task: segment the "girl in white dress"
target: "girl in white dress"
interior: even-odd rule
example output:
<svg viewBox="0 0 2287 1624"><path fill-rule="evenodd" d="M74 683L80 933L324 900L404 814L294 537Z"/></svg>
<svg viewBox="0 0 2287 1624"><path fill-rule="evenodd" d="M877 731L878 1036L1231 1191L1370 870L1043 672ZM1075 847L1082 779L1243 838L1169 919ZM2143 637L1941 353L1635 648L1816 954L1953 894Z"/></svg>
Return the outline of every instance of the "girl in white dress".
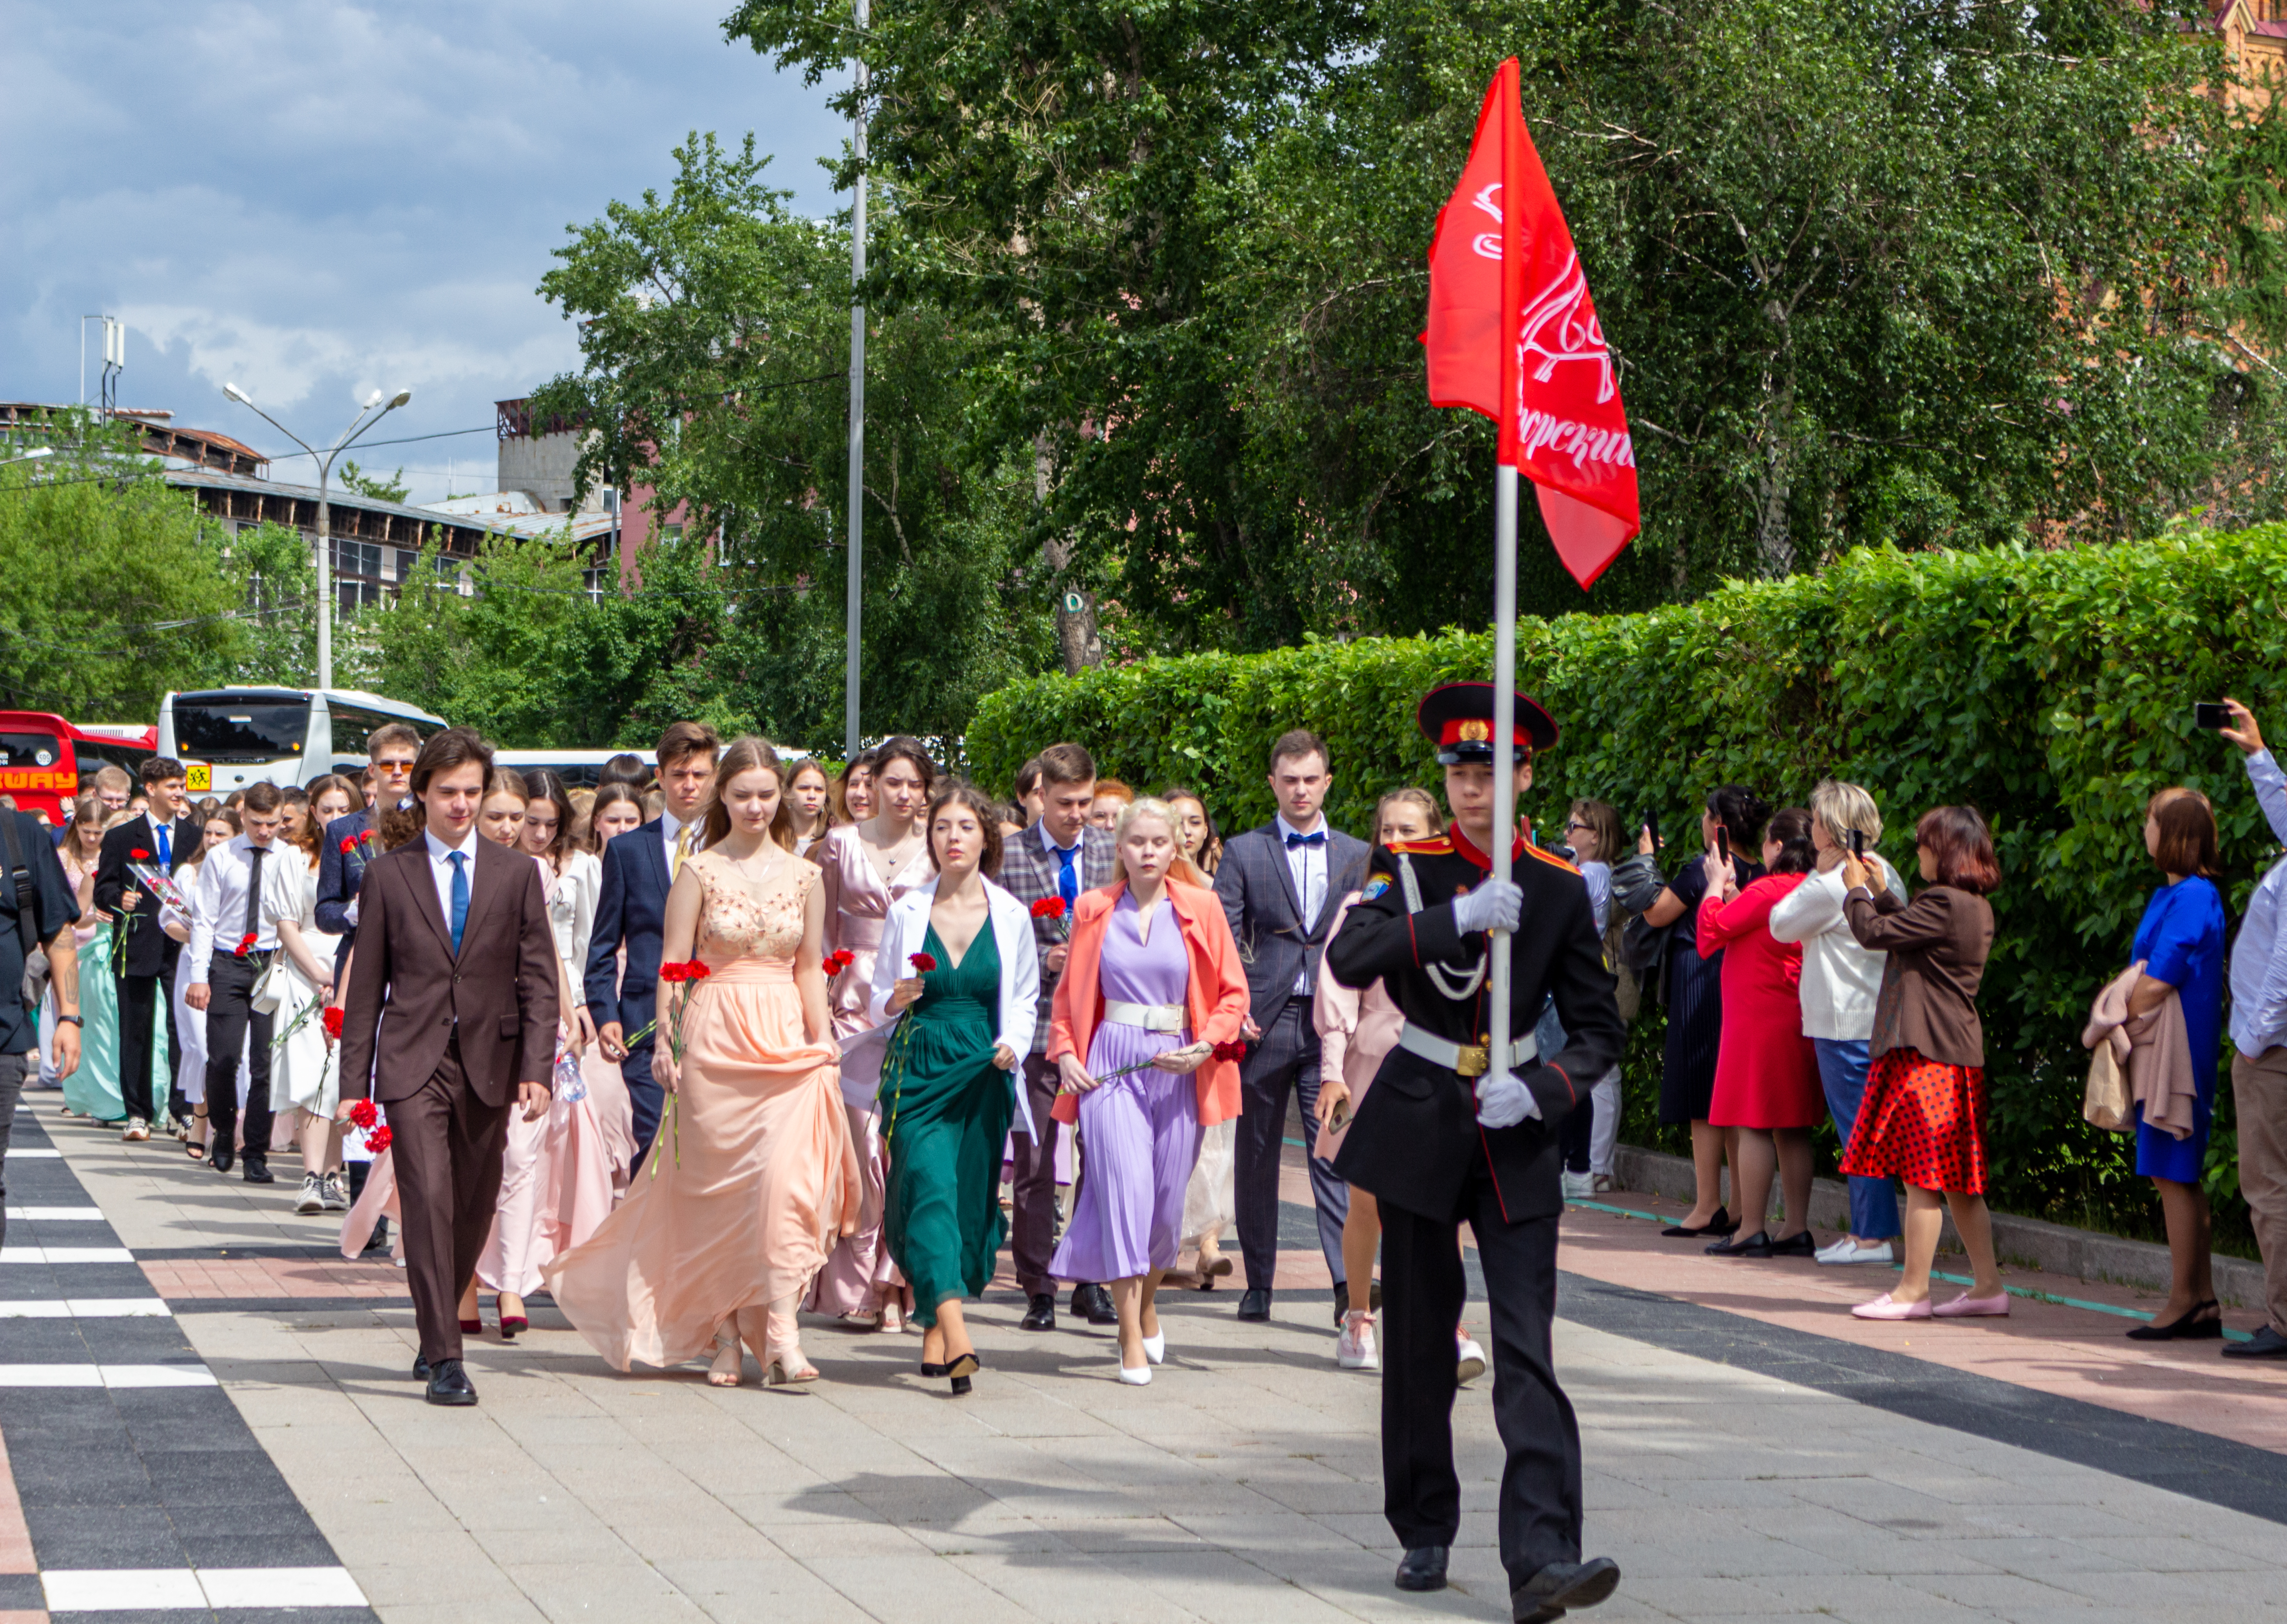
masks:
<svg viewBox="0 0 2287 1624"><path fill-rule="evenodd" d="M329 821L347 816L358 795L348 779L329 774L309 785L309 808L295 834L281 833L280 851L297 854L304 861L273 861L265 866L263 907L285 958L288 990L273 1018L273 1073L276 1099L293 1107L291 1131L300 1147L304 1177L295 1206L297 1213L346 1212L350 1204L342 1173L342 1131L333 1119L339 1100L339 1072L324 1030L321 1010L332 999L338 936L318 930L314 916L322 832Z"/></svg>

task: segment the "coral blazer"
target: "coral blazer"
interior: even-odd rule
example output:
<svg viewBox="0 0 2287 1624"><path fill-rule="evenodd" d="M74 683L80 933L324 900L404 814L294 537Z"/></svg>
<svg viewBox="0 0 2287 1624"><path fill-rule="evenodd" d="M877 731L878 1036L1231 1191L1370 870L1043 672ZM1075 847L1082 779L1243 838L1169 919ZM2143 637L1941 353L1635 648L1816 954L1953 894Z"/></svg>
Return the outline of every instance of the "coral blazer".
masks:
<svg viewBox="0 0 2287 1624"><path fill-rule="evenodd" d="M1179 924L1188 958L1187 1021L1194 1041L1223 1043L1238 1039L1249 1007L1249 989L1235 940L1215 892L1169 879L1165 888ZM1081 895L1073 911L1070 953L1056 989L1047 1058L1052 1064L1069 1052L1085 1061L1104 1007L1099 981L1101 955L1111 914L1126 888L1124 879ZM1206 1126L1238 1116L1240 1108L1239 1069L1237 1061L1208 1060L1196 1072L1199 1123ZM1077 1121L1078 1094L1058 1094L1051 1111L1055 1119L1070 1123Z"/></svg>

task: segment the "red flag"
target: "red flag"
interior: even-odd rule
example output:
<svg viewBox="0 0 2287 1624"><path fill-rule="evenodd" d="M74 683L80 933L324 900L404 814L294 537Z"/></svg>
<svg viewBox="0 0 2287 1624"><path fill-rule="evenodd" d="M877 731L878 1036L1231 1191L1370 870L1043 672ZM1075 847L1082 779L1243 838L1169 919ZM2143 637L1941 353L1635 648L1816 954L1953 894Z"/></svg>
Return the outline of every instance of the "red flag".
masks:
<svg viewBox="0 0 2287 1624"><path fill-rule="evenodd" d="M1430 403L1474 409L1500 425L1498 459L1532 479L1544 520L1563 564L1586 589L1640 531L1640 510L1632 445L1613 367L1568 227L1522 117L1517 61L1503 62L1484 100L1470 154L1455 191L1441 213L1430 250L1430 289L1426 344Z"/></svg>

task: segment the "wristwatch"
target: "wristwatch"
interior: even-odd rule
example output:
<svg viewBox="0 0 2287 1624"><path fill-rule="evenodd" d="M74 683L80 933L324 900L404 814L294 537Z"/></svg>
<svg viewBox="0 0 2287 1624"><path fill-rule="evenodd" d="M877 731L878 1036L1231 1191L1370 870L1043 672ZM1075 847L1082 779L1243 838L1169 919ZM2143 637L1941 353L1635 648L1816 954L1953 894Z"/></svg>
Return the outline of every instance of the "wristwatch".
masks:
<svg viewBox="0 0 2287 1624"><path fill-rule="evenodd" d="M69 1023L85 1028L83 1017L77 1014L58 1014L54 1019L59 1023Z"/></svg>

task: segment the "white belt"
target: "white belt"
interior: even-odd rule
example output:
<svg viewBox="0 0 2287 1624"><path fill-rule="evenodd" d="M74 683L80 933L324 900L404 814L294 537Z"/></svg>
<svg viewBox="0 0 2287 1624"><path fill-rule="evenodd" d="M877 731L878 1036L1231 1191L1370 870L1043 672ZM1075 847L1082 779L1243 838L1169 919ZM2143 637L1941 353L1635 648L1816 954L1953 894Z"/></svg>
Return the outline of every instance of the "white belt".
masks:
<svg viewBox="0 0 2287 1624"><path fill-rule="evenodd" d="M1481 1076L1490 1068L1490 1058L1487 1045L1461 1045L1407 1021L1402 1029L1396 1046L1464 1077ZM1513 1066L1537 1059L1537 1044L1533 1034L1527 1032L1512 1037L1510 1047Z"/></svg>
<svg viewBox="0 0 2287 1624"><path fill-rule="evenodd" d="M1181 1031L1186 1024L1187 1012L1182 1005L1152 1005L1106 998L1104 1005L1104 1022L1133 1026L1157 1032L1174 1033Z"/></svg>

